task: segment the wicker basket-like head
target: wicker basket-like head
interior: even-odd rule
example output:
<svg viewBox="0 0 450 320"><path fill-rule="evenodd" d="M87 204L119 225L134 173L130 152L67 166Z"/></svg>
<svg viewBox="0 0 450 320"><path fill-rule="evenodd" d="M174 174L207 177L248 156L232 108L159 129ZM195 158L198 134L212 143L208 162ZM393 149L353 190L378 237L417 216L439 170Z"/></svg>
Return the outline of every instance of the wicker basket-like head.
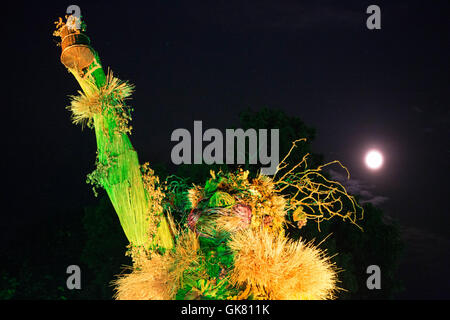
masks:
<svg viewBox="0 0 450 320"><path fill-rule="evenodd" d="M81 70L89 66L93 62L94 58L94 54L93 50L90 46L90 39L84 34L77 31L69 30L68 26L64 26L61 31L61 45L62 49L61 58L61 62L68 68L73 68Z"/></svg>

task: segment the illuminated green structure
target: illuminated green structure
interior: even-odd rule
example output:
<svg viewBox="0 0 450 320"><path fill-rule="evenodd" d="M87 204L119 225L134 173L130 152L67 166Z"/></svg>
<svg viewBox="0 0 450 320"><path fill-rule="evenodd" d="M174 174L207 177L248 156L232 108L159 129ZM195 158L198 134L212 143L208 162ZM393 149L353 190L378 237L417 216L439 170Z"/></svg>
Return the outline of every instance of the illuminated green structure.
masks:
<svg viewBox="0 0 450 320"><path fill-rule="evenodd" d="M127 134L132 130L127 121L131 120L130 107L125 104L125 100L130 96L133 90L132 86L113 77L112 73L106 74L102 67L97 53L91 48L89 38L82 33L86 27L81 23L81 29L71 29L60 20L55 34L61 37L62 54L60 59L63 63L74 76L82 88L80 95L73 98L70 108L73 113L73 119L75 123L81 123L94 128L97 142L97 169L88 178L94 185L104 187L117 213L125 233L132 246L138 248L148 248L155 243L164 248L171 248L173 244L167 221L163 214L162 209L153 203L151 197L155 195L149 193L143 181L137 154L132 145ZM155 223L149 227L149 221Z"/></svg>
<svg viewBox="0 0 450 320"><path fill-rule="evenodd" d="M96 170L88 176L88 182L105 189L113 205L130 244L130 253L133 259L133 271L115 281L118 299L332 299L337 293L337 269L324 252L313 245L287 239L284 230L285 224L294 222L300 228L310 219L320 222L337 216L356 224L358 205L341 184L326 179L320 172L326 165L313 170L307 167L307 155L291 168L285 163L291 152L279 164L278 178L261 175L250 179L249 172L240 170L235 173L211 172L211 178L202 186L189 186L180 192L159 181L147 164L141 166L128 136L131 131L131 108L125 104L134 88L103 70L98 55L90 45L90 39L84 34L85 26L80 20L79 29L72 28L60 19L55 35L61 37L61 61L75 77L82 89L77 96L73 96L69 108L73 115L73 121L94 129L97 142L97 157ZM185 197L184 211L187 217L184 226L176 227L170 215L173 198ZM343 213L345 200L351 210Z"/></svg>

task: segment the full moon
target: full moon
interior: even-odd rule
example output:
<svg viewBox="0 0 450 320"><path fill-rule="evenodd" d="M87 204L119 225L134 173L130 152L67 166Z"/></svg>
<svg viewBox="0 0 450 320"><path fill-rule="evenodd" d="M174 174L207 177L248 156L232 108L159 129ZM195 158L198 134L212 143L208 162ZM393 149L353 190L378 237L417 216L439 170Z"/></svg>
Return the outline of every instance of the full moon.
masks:
<svg viewBox="0 0 450 320"><path fill-rule="evenodd" d="M379 151L375 150L371 150L366 154L365 161L368 168L375 170L380 168L382 166L383 162L383 157L381 153Z"/></svg>

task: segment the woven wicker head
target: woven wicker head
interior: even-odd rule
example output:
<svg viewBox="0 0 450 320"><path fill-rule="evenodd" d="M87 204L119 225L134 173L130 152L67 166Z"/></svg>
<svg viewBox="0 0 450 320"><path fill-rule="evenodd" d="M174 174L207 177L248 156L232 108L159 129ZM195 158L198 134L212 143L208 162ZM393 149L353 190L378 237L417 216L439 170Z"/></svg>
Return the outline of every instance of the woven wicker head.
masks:
<svg viewBox="0 0 450 320"><path fill-rule="evenodd" d="M89 66L94 60L94 54L93 50L90 46L90 39L84 34L77 30L69 29L66 24L61 30L61 45L62 49L61 58L61 62L68 68L76 69L81 70Z"/></svg>

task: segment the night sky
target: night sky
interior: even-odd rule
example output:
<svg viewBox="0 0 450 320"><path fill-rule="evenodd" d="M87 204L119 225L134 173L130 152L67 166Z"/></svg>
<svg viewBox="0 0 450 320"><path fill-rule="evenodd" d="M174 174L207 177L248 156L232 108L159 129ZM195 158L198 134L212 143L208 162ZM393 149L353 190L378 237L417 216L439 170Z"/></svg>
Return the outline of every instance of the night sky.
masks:
<svg viewBox="0 0 450 320"><path fill-rule="evenodd" d="M407 288L399 298L449 298L450 282L448 277L450 248L448 196L450 147L449 142L449 70L449 1L210 1L208 5L187 1L121 1L77 1L88 26L87 32L105 67L111 67L117 77L135 83L132 142L142 162L169 162L173 144L169 137L176 128L185 128L193 132L193 120L202 120L204 128L230 128L239 123L239 112L249 107L256 111L264 107L278 108L317 129L317 137L313 144L314 151L323 154L326 160L341 160L350 170L353 179L347 183L351 191L380 206L388 217L399 221L408 248L399 273ZM69 103L68 96L77 92L78 85L59 60L60 51L52 34L56 18L64 15L69 2L48 3L39 1L22 3L16 1L3 11L3 97L2 108L4 191L3 216L1 222L2 245L7 246L19 237L25 225L32 225L44 216L97 201L84 179L94 167L96 145L93 132L71 124L69 112L65 108ZM364 153L371 147L379 148L385 156L384 168L375 172L368 170L363 163ZM372 3L381 7L382 30L368 30L366 9Z"/></svg>

